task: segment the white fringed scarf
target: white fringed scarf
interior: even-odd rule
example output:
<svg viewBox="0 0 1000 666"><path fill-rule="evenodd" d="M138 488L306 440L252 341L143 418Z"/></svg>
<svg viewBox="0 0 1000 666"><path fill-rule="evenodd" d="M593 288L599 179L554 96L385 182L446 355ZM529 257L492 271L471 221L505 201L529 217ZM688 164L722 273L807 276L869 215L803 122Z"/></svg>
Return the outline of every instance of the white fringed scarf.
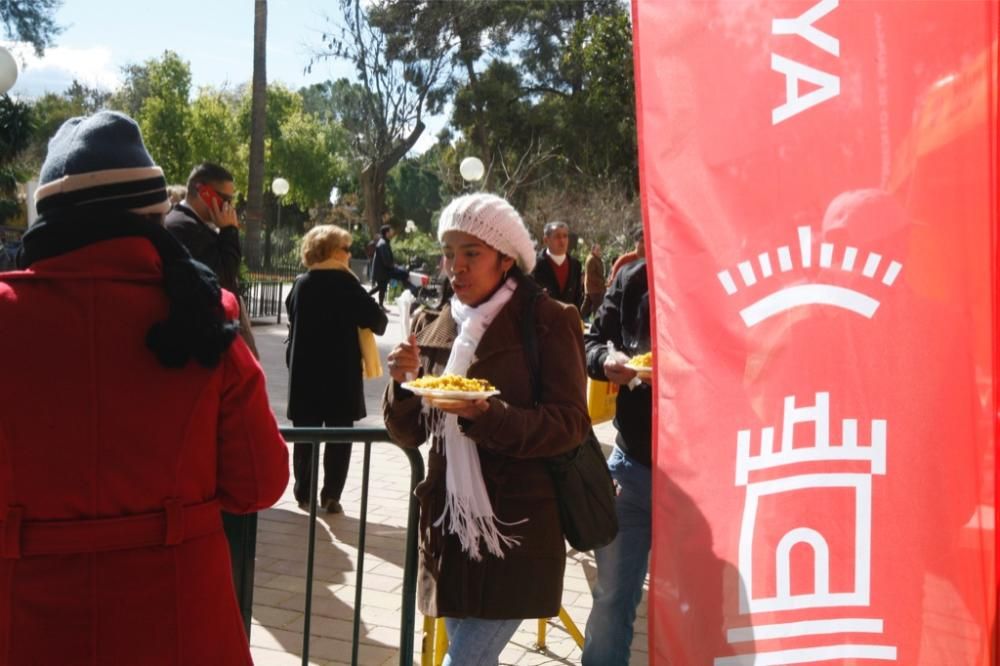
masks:
<svg viewBox="0 0 1000 666"><path fill-rule="evenodd" d="M481 560L480 540L490 553L500 558L504 557L503 547L512 547L519 544L521 539L501 534L499 526L521 523L503 523L494 514L483 479L476 444L461 432L456 414L443 414L443 418L436 419L434 429L444 443L444 454L446 458L446 509L433 525L444 525L444 530L458 536L462 549L475 561ZM516 280L508 279L487 301L476 307L465 306L456 298L451 298L451 314L459 328L457 334L444 372L465 376L474 357L475 351L483 335L496 316L513 295L517 285Z"/></svg>

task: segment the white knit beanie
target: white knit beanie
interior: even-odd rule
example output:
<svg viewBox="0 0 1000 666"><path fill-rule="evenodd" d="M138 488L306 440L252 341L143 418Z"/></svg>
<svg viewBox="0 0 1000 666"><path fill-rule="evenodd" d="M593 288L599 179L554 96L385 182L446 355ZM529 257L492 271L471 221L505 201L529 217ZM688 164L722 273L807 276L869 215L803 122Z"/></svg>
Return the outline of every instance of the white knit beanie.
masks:
<svg viewBox="0 0 1000 666"><path fill-rule="evenodd" d="M521 217L514 207L504 199L496 195L485 193L475 193L458 197L451 201L441 213L438 226L438 237L439 243L448 231L461 231L475 236L504 255L514 258L517 264L525 274L530 274L535 265L536 259L534 244Z"/></svg>

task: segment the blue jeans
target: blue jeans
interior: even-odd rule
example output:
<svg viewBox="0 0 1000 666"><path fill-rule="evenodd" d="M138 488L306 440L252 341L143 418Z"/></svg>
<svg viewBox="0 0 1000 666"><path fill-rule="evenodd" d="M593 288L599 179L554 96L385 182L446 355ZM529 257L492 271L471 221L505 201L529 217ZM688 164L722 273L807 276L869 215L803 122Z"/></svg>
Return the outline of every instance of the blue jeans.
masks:
<svg viewBox="0 0 1000 666"><path fill-rule="evenodd" d="M504 620L490 620L474 618L444 618L449 640L449 649L441 666L497 666L500 654L518 628L522 620L518 619Z"/></svg>
<svg viewBox="0 0 1000 666"><path fill-rule="evenodd" d="M642 597L643 585L647 571L651 541L651 470L628 456L616 446L608 459L609 468L619 490L616 503L619 531L615 539L607 546L594 551L597 568L597 580L593 590L593 606L587 622L582 661L583 666L625 666L629 663L634 621L637 607Z"/></svg>

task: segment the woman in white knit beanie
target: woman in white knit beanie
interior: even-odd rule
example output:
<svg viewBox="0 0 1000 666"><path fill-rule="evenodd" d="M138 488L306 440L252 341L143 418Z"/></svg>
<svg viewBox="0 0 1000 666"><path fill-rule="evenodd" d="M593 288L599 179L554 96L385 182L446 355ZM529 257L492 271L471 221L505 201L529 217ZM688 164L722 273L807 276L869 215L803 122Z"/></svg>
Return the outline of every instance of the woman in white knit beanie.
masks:
<svg viewBox="0 0 1000 666"><path fill-rule="evenodd" d="M444 665L493 666L523 618L553 617L559 611L566 554L553 485L543 459L571 450L582 441L588 429L582 332L578 310L550 299L527 277L535 262L534 245L517 211L505 199L481 192L454 199L441 213L438 234L454 296L439 312L424 310L415 318L410 338L389 353L387 365L393 380L384 394L384 412L388 429L398 444L416 447L431 438L427 478L415 491L421 503L420 604L423 615L445 618L450 644ZM449 373L487 380L501 392L485 400L459 401L431 408L400 384L419 374L441 375ZM531 371L523 340L532 335L537 346L537 370ZM534 330L523 327L529 309L533 310Z"/></svg>

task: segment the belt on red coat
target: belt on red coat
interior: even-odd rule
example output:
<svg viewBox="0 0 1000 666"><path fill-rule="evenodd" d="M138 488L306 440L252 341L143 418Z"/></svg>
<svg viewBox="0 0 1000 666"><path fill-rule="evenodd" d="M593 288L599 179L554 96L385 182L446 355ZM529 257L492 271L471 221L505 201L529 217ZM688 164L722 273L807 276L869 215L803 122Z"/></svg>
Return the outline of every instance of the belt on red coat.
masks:
<svg viewBox="0 0 1000 666"><path fill-rule="evenodd" d="M185 506L178 500L167 500L162 511L121 517L81 520L53 520L23 521L24 508L20 506L8 506L6 514L0 524L0 558L7 559L46 555L94 553L157 546L172 546L222 531L222 525L219 501L214 499L206 502Z"/></svg>

